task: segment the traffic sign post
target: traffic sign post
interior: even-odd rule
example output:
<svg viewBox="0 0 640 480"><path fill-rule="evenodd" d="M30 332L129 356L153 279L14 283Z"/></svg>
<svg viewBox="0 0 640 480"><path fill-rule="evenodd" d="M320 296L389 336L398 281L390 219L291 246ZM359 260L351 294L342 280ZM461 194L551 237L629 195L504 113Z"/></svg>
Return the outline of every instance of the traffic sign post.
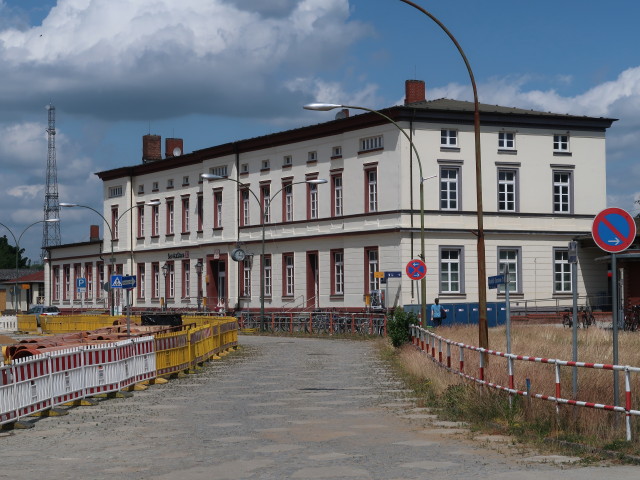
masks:
<svg viewBox="0 0 640 480"><path fill-rule="evenodd" d="M633 217L623 209L612 207L602 211L595 217L592 227L592 236L596 245L605 251L611 253L612 285L613 357L613 364L618 364L618 323L620 316L620 305L618 291L617 259L615 254L626 250L636 239L636 226ZM619 394L619 380L617 371L613 371L614 404L618 406Z"/></svg>

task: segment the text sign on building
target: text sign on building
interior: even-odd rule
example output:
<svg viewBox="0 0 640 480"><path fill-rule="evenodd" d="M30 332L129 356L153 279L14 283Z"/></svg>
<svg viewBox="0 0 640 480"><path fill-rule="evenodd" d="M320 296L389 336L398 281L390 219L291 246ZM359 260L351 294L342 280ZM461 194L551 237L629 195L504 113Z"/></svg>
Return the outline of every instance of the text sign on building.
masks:
<svg viewBox="0 0 640 480"><path fill-rule="evenodd" d="M636 235L636 226L633 217L623 209L612 207L601 211L595 218L592 227L592 236L596 245L606 252L612 253L616 253L624 251L634 242Z"/></svg>
<svg viewBox="0 0 640 480"><path fill-rule="evenodd" d="M85 292L87 287L87 279L82 277L76 279L76 288L78 292Z"/></svg>
<svg viewBox="0 0 640 480"><path fill-rule="evenodd" d="M402 276L402 272L400 271L387 271L385 272L384 273L384 277L385 279L392 278L401 278Z"/></svg>
<svg viewBox="0 0 640 480"><path fill-rule="evenodd" d="M133 276L123 276L122 279L122 288L127 289L132 289L136 287L136 277L135 275Z"/></svg>
<svg viewBox="0 0 640 480"><path fill-rule="evenodd" d="M503 275L495 275L497 276L492 276L488 277L489 290L490 289L495 289L500 285L506 284L505 283L505 276Z"/></svg>
<svg viewBox="0 0 640 480"><path fill-rule="evenodd" d="M426 264L422 260L418 259L414 259L407 263L406 268L406 273L409 278L413 280L421 280L426 276L427 270Z"/></svg>

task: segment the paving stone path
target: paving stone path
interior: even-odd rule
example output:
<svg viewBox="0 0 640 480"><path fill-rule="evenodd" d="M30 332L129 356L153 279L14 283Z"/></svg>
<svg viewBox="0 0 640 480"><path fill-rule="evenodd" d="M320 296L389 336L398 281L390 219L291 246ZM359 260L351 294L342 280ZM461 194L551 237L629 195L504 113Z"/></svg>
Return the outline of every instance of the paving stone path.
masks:
<svg viewBox="0 0 640 480"><path fill-rule="evenodd" d="M289 479L406 480L430 478L456 479L619 479L638 478L640 466L581 466L569 457L541 456L521 449L501 436L487 436L471 440L465 426L439 421L426 409L417 409L412 399L380 361L371 342L359 341L241 336L241 351L207 365L201 372L138 392L131 398L101 401L97 406L72 408L67 416L39 419L32 429L0 434L0 478L69 479L172 479L184 480Z"/></svg>

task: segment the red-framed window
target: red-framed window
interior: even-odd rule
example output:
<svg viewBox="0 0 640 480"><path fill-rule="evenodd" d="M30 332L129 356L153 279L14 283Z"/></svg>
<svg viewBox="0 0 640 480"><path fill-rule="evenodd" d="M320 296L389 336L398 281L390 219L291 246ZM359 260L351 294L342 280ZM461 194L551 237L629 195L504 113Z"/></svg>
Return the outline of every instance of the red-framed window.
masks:
<svg viewBox="0 0 640 480"><path fill-rule="evenodd" d="M197 197L197 231L202 233L203 229L203 196L200 192Z"/></svg>
<svg viewBox="0 0 640 480"><path fill-rule="evenodd" d="M344 249L336 249L330 251L331 259L331 295L340 296L344 295L345 276L344 259Z"/></svg>
<svg viewBox="0 0 640 480"><path fill-rule="evenodd" d="M378 192L377 169L376 167L369 167L364 170L365 188L365 213L378 212Z"/></svg>
<svg viewBox="0 0 640 480"><path fill-rule="evenodd" d="M295 295L295 272L294 253L283 253L282 258L282 273L283 283L282 281L283 289L282 297L291 297Z"/></svg>
<svg viewBox="0 0 640 480"><path fill-rule="evenodd" d="M151 283L152 288L151 295L153 299L159 299L160 281L160 269L159 262L153 262L151 270L152 274L152 285Z"/></svg>
<svg viewBox="0 0 640 480"><path fill-rule="evenodd" d="M344 215L344 204L343 185L343 181L342 172L332 174L331 179L331 215L334 217L339 217Z"/></svg>
<svg viewBox="0 0 640 480"><path fill-rule="evenodd" d="M174 222L175 218L174 211L174 200L169 198L166 202L166 235L174 235Z"/></svg>
<svg viewBox="0 0 640 480"><path fill-rule="evenodd" d="M242 188L239 193L240 197L240 226L246 226L250 225L250 190L247 188Z"/></svg>
<svg viewBox="0 0 640 480"><path fill-rule="evenodd" d="M222 216L223 196L222 189L214 191L213 196L214 203L213 218L213 228L220 229L222 228Z"/></svg>
<svg viewBox="0 0 640 480"><path fill-rule="evenodd" d="M137 263L137 277L136 281L137 285L137 297L140 299L144 299L146 295L146 267L145 263Z"/></svg>
<svg viewBox="0 0 640 480"><path fill-rule="evenodd" d="M182 263L182 296L183 299L187 299L191 297L191 275L190 260L183 260Z"/></svg>
<svg viewBox="0 0 640 480"><path fill-rule="evenodd" d="M186 197L181 199L182 215L182 228L181 233L185 234L189 233L190 229L190 202L188 197Z"/></svg>
<svg viewBox="0 0 640 480"><path fill-rule="evenodd" d="M153 206L152 207L152 225L151 236L154 237L158 237L159 235L159 223L160 211L160 207L159 205L155 205Z"/></svg>
<svg viewBox="0 0 640 480"><path fill-rule="evenodd" d="M118 212L119 214L118 206L112 206L111 209L111 228L112 238L113 240L117 240L119 238L118 233L118 219L119 217Z"/></svg>
<svg viewBox="0 0 640 480"><path fill-rule="evenodd" d="M142 204L137 206L137 238L140 239L144 238L145 234L145 206L146 205Z"/></svg>

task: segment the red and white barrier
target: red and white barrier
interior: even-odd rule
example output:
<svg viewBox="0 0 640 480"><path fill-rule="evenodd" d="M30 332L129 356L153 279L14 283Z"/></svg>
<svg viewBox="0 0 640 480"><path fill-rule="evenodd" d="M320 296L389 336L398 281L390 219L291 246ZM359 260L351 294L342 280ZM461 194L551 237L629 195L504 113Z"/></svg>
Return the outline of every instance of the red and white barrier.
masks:
<svg viewBox="0 0 640 480"><path fill-rule="evenodd" d="M10 365L0 365L0 424L17 421L23 416L46 410L70 401L101 393L114 392L140 381L156 377L155 346L154 338L149 336L105 344L87 345L44 353L16 360Z"/></svg>
<svg viewBox="0 0 640 480"><path fill-rule="evenodd" d="M419 326L411 325L412 344L430 356L433 361L449 371L478 384L516 395L555 402L557 412L562 404L624 413L626 418L626 433L627 441L631 441L631 416L640 416L640 410L632 410L631 381L630 377L631 373L640 373L640 367L568 361L556 359L518 355L482 348L453 341L440 336ZM602 403L591 402L568 399L562 397L560 367L574 367L625 372L625 406L610 405ZM535 393L515 389L513 361L522 361L553 365L555 376L555 395ZM485 379L485 367L484 362L485 354L502 357L507 359L508 386L490 382ZM479 365L477 377L464 372L464 354L465 350L479 352ZM459 369L451 367L450 350L451 345L459 347L460 354ZM447 343L447 357L445 365L442 357L442 343ZM437 341L439 354L436 359L436 343Z"/></svg>

